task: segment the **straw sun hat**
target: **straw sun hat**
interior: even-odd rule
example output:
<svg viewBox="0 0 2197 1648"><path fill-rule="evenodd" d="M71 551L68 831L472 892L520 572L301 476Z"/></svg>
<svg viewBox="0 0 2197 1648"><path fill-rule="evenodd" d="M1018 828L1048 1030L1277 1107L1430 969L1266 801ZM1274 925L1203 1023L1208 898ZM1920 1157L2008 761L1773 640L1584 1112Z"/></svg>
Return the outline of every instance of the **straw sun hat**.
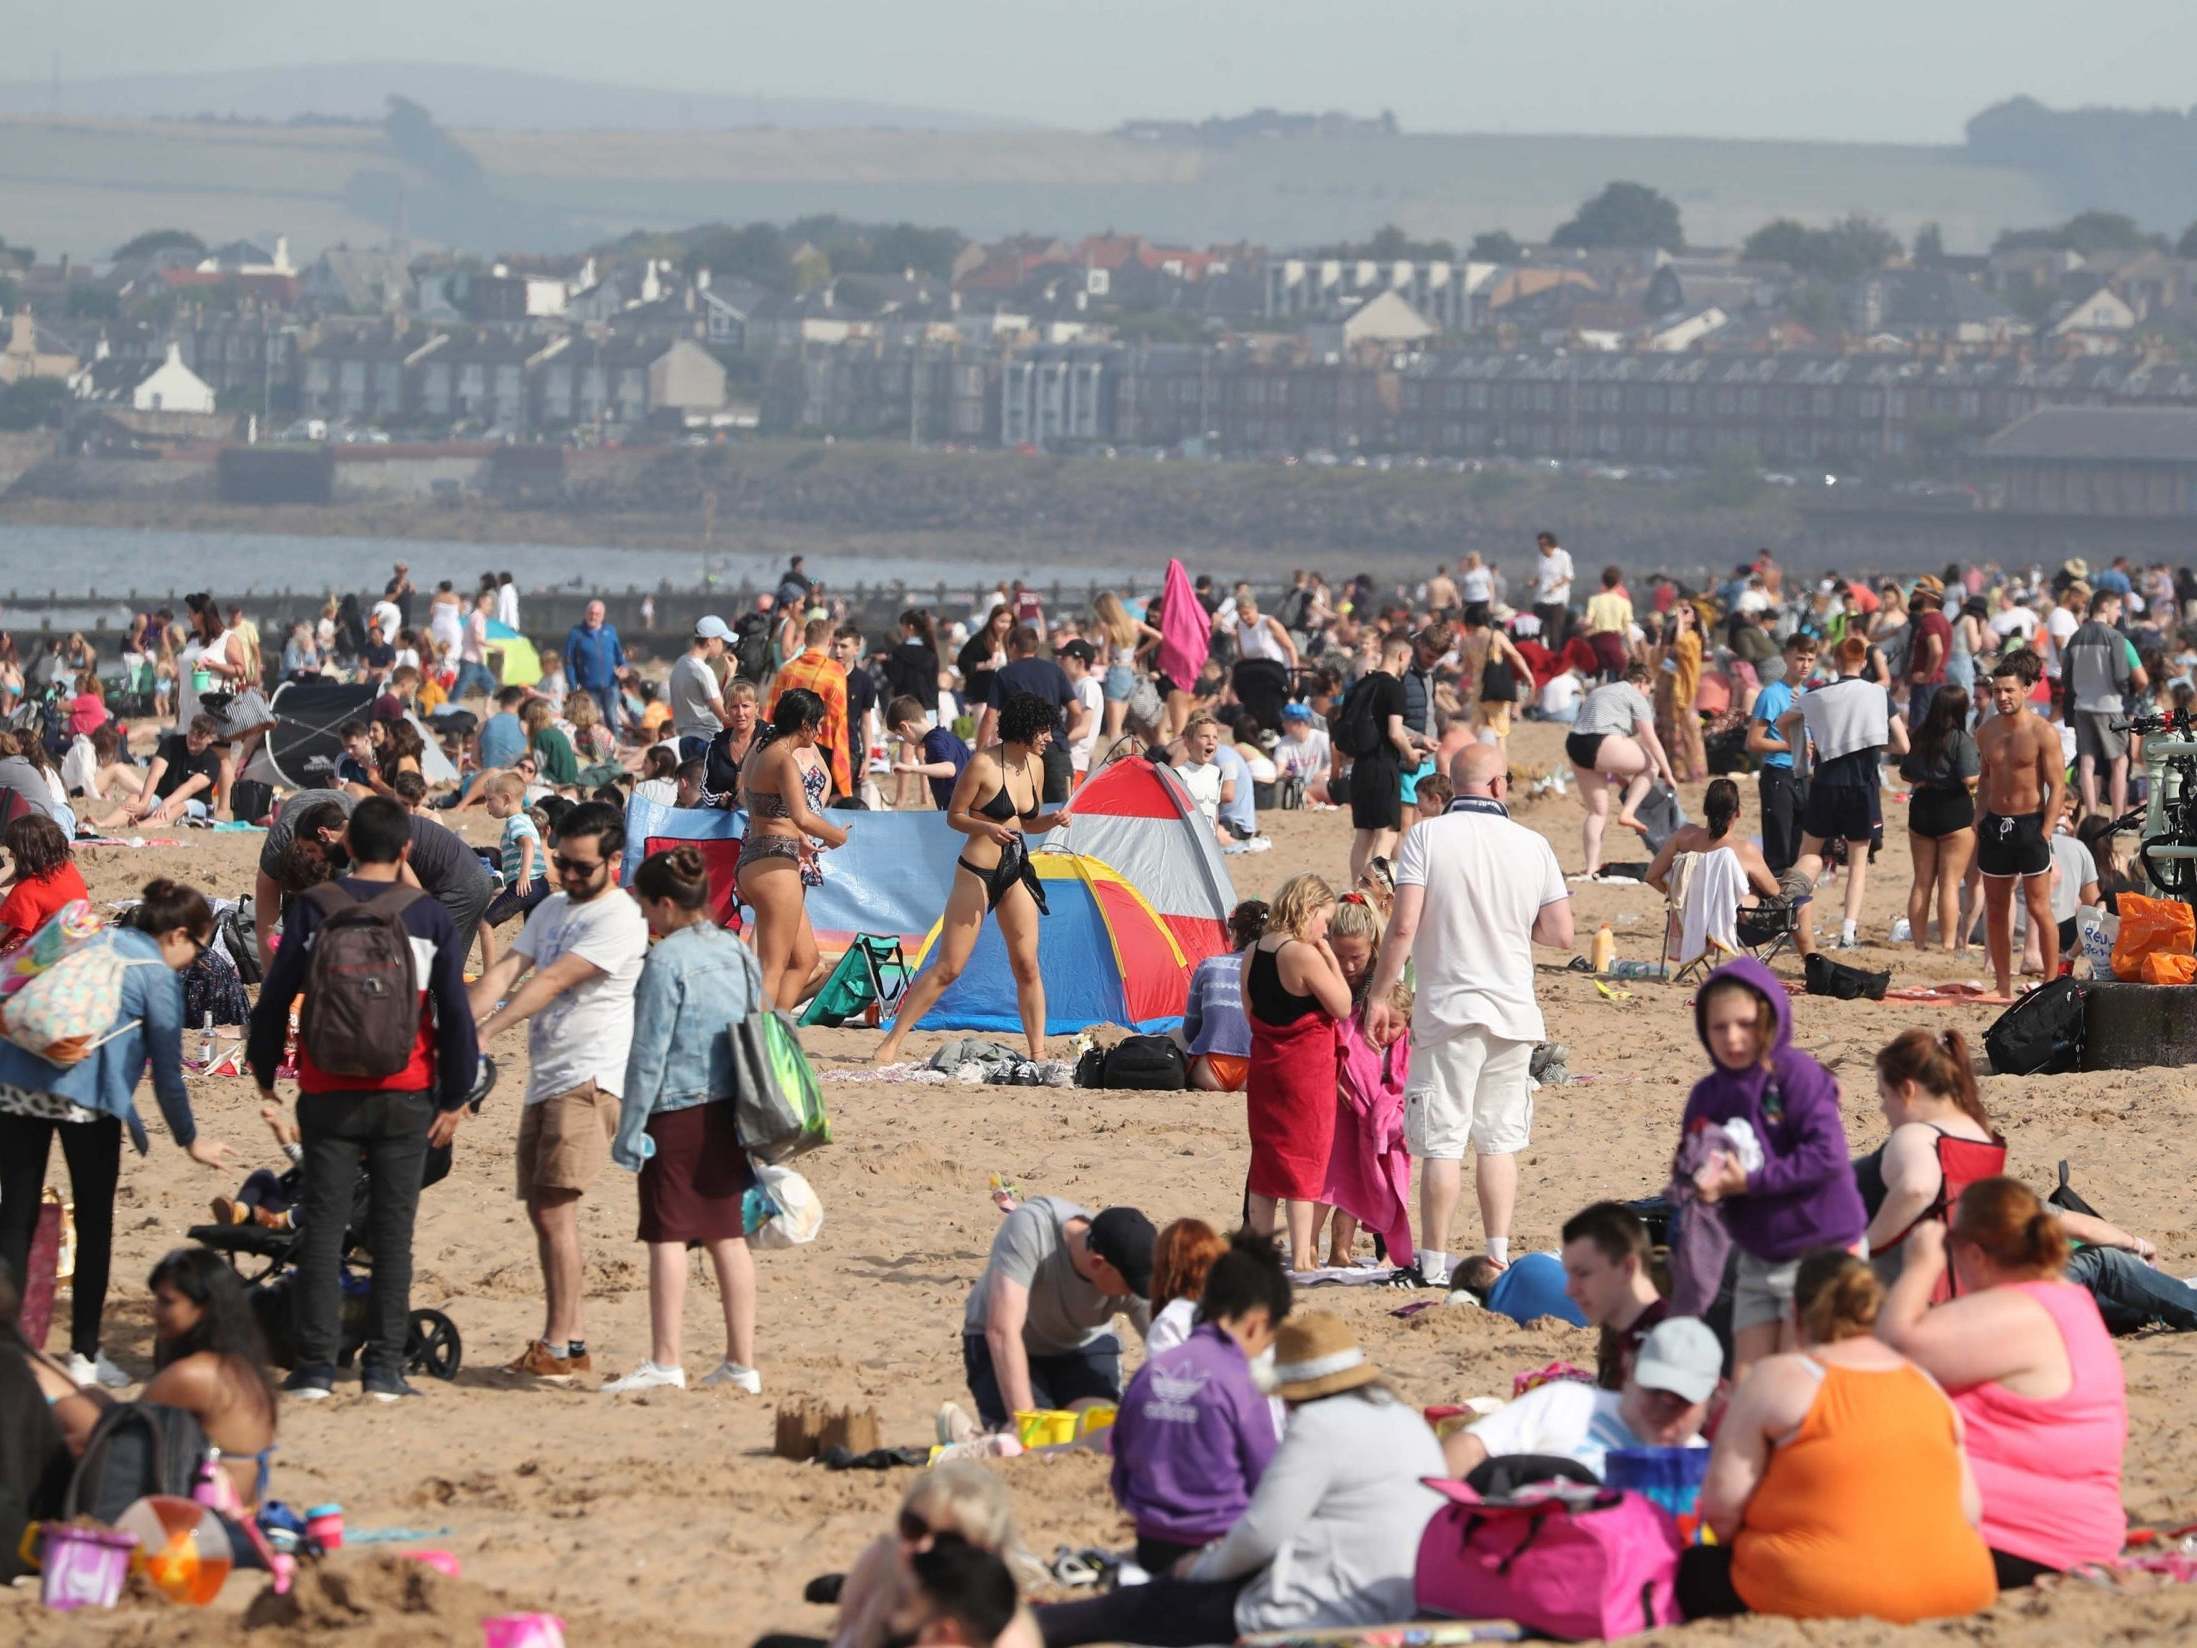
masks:
<svg viewBox="0 0 2197 1648"><path fill-rule="evenodd" d="M1366 1356L1348 1325L1331 1313L1313 1311L1295 1314L1285 1321L1276 1335L1272 1393L1287 1401L1302 1402L1360 1387L1380 1379L1380 1371Z"/></svg>

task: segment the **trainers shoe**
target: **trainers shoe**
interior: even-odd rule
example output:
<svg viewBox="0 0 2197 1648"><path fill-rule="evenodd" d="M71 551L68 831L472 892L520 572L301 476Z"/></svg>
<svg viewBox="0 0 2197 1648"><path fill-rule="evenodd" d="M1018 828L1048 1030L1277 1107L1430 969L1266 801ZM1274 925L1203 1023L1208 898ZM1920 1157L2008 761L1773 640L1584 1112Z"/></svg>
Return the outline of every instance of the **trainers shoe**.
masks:
<svg viewBox="0 0 2197 1648"><path fill-rule="evenodd" d="M686 1389L686 1378L683 1368L675 1366L666 1367L645 1359L633 1371L602 1386L602 1394L624 1394L662 1388Z"/></svg>
<svg viewBox="0 0 2197 1648"><path fill-rule="evenodd" d="M1415 1289L1447 1287L1446 1277L1439 1281L1428 1279L1417 1262L1410 1265L1400 1266L1390 1272L1385 1285L1396 1288Z"/></svg>
<svg viewBox="0 0 2197 1648"><path fill-rule="evenodd" d="M254 1210L238 1200L227 1196L217 1196L211 1200L210 1206L214 1222L221 1225L240 1225L251 1221Z"/></svg>
<svg viewBox="0 0 2197 1648"><path fill-rule="evenodd" d="M957 1403L949 1400L941 1404L936 1417L936 1441L944 1447L972 1440L981 1435L981 1428L975 1419Z"/></svg>
<svg viewBox="0 0 2197 1648"><path fill-rule="evenodd" d="M332 1378L327 1372L306 1368L300 1368L290 1374L281 1387L283 1394L294 1399L308 1402L326 1400L332 1395Z"/></svg>
<svg viewBox="0 0 2197 1648"><path fill-rule="evenodd" d="M728 1359L699 1381L703 1389L730 1385L750 1395L761 1395L762 1387L759 1370L734 1364Z"/></svg>
<svg viewBox="0 0 2197 1648"><path fill-rule="evenodd" d="M422 1396L421 1391L407 1382L399 1373L368 1372L364 1377L362 1395L369 1399L386 1404Z"/></svg>
<svg viewBox="0 0 2197 1648"><path fill-rule="evenodd" d="M123 1389L134 1382L132 1376L112 1363L102 1351L98 1351L92 1359L73 1352L65 1364L70 1377L79 1386L97 1385L107 1389Z"/></svg>
<svg viewBox="0 0 2197 1648"><path fill-rule="evenodd" d="M503 1372L560 1384L569 1383L577 1372L584 1371L577 1364L587 1360L584 1355L578 1359L554 1354L537 1338L530 1339L524 1352L504 1367Z"/></svg>

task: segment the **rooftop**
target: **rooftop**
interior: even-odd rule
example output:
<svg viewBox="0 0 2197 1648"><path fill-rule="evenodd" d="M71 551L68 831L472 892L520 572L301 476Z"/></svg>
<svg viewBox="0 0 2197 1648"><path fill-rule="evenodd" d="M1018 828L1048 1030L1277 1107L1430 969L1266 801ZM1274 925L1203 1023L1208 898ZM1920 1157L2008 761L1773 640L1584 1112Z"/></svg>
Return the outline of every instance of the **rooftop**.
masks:
<svg viewBox="0 0 2197 1648"><path fill-rule="evenodd" d="M2048 407L2037 410L1984 442L1987 457L2009 460L2079 460L2197 464L2197 409L2157 408Z"/></svg>

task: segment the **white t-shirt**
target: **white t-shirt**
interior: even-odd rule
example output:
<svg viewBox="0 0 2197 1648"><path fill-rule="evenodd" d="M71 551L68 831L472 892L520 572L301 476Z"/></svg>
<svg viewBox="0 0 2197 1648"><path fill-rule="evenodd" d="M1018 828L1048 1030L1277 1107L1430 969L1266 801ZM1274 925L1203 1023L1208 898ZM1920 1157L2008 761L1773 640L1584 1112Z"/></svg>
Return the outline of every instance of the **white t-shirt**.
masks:
<svg viewBox="0 0 2197 1648"><path fill-rule="evenodd" d="M2051 907L2055 920L2061 922L2072 920L2079 906L2081 889L2098 878L2096 860L2090 849L2073 835L2055 834L2050 843L2054 866L2058 872L2051 889Z"/></svg>
<svg viewBox="0 0 2197 1648"><path fill-rule="evenodd" d="M1491 603L1493 598L1493 579L1491 571L1484 566L1476 569L1464 569L1458 577L1462 601L1467 604Z"/></svg>
<svg viewBox="0 0 2197 1648"><path fill-rule="evenodd" d="M2002 638L2019 635L2025 640L2033 636L2038 628L2038 617L2031 608L2017 605L1995 614L1989 621L1989 627Z"/></svg>
<svg viewBox="0 0 2197 1648"><path fill-rule="evenodd" d="M1622 1420L1620 1392L1604 1390L1573 1380L1557 1380L1538 1387L1467 1428L1492 1457L1527 1454L1569 1457L1602 1478L1609 1449L1647 1445ZM1686 1446L1707 1447L1706 1440L1697 1435Z"/></svg>
<svg viewBox="0 0 2197 1648"><path fill-rule="evenodd" d="M1535 995L1531 930L1542 908L1569 898L1557 860L1545 837L1499 813L1466 809L1423 822L1405 834L1395 864L1395 884L1424 888L1424 904L1412 951L1418 979L1412 1033L1420 1046L1440 1041L1465 1028L1478 1027L1501 1039L1538 1042L1544 1035L1544 1020Z"/></svg>
<svg viewBox="0 0 2197 1648"><path fill-rule="evenodd" d="M465 614L459 602L454 599L446 601L438 599L429 608L429 628L437 643L446 654L455 654L460 644Z"/></svg>
<svg viewBox="0 0 2197 1648"><path fill-rule="evenodd" d="M403 626L401 610L395 602L385 598L374 605L371 612L371 623L378 630L383 641L393 645L398 632Z"/></svg>
<svg viewBox="0 0 2197 1648"><path fill-rule="evenodd" d="M1574 577L1573 561L1568 552L1559 547L1544 555L1536 555L1536 604L1550 605L1568 602Z"/></svg>
<svg viewBox="0 0 2197 1648"><path fill-rule="evenodd" d="M1537 707L1543 715L1558 721L1568 721L1575 718L1582 702L1583 690L1582 683L1576 674L1566 671L1543 686L1537 695Z"/></svg>
<svg viewBox="0 0 2197 1648"><path fill-rule="evenodd" d="M2061 649L2081 625L2082 620L2067 607L2055 607L2047 622L2047 631L2050 641L2046 662L2046 675L2055 678L2059 677L2062 669Z"/></svg>
<svg viewBox="0 0 2197 1648"><path fill-rule="evenodd" d="M1327 732L1313 727L1302 741L1286 734L1275 745L1274 758L1277 769L1284 776L1312 779L1324 777L1331 765L1331 741Z"/></svg>
<svg viewBox="0 0 2197 1648"><path fill-rule="evenodd" d="M463 616L460 661L485 666L487 645L487 616L477 608Z"/></svg>
<svg viewBox="0 0 2197 1648"><path fill-rule="evenodd" d="M200 696L193 683L193 675L207 661L227 663L229 631L224 630L210 643L202 645L194 639L178 656L176 667L176 730L187 730L191 722L201 711ZM231 677L212 674L207 691L218 693L235 691Z"/></svg>
<svg viewBox="0 0 2197 1648"><path fill-rule="evenodd" d="M495 617L498 622L516 631L520 626L518 594L515 583L500 583L496 592Z"/></svg>
<svg viewBox="0 0 2197 1648"><path fill-rule="evenodd" d="M1095 675L1088 673L1081 679L1071 685L1074 698L1085 714L1084 732L1068 746L1073 771L1084 772L1088 769L1090 758L1103 725L1104 699L1103 682Z"/></svg>
<svg viewBox="0 0 2197 1648"><path fill-rule="evenodd" d="M600 975L559 995L529 1020L530 1075L526 1102L530 1106L593 1081L603 1092L621 1094L633 1031L633 994L648 948L648 927L639 905L623 889L612 887L585 903L574 903L566 893L554 893L531 913L513 948L539 971L575 951L601 970Z"/></svg>
<svg viewBox="0 0 2197 1648"><path fill-rule="evenodd" d="M1200 763L1186 760L1175 768L1199 811L1209 823L1217 821L1221 797L1222 773L1217 761Z"/></svg>

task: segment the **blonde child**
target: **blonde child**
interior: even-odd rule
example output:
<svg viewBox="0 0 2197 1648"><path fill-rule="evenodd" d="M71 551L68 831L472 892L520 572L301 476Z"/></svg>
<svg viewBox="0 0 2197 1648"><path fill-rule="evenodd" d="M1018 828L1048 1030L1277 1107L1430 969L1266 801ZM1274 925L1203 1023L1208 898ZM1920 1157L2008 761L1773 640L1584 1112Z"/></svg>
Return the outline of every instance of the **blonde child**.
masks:
<svg viewBox="0 0 2197 1648"><path fill-rule="evenodd" d="M493 929L507 920L528 914L550 891L542 840L535 818L525 809L526 782L515 773L496 773L484 782L488 815L502 822L500 853L504 886L486 911L481 927L484 971L492 962Z"/></svg>

